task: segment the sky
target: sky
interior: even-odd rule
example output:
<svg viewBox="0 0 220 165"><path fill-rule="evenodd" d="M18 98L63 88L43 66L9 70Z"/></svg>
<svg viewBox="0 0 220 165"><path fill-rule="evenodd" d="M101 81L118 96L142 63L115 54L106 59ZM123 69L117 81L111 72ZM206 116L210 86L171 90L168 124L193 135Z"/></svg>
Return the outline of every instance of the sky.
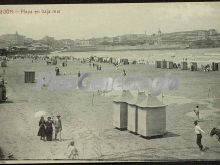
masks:
<svg viewBox="0 0 220 165"><path fill-rule="evenodd" d="M56 37L54 39L86 39L94 37L102 37L106 36L111 37L126 34L141 34L145 33L150 35L158 32L159 27L163 33L166 33L179 31L198 30L206 30L214 28L220 33L220 2L191 2L189 3L159 3L133 4L78 4L46 5L0 5L0 30L0 35L5 34L14 34L16 31L20 34L35 39L40 39L46 36ZM50 14L41 13L43 10L60 10L60 13L48 13ZM7 9L8 9L14 12L10 14L3 14L1 12ZM22 10L31 11L33 13L21 13ZM34 14L35 9L41 12L40 13Z"/></svg>

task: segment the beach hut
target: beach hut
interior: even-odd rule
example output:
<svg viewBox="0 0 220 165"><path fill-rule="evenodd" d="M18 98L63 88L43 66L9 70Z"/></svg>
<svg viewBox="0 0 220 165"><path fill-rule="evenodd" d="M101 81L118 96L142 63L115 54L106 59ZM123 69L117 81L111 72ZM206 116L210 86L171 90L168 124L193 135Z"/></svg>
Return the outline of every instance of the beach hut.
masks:
<svg viewBox="0 0 220 165"><path fill-rule="evenodd" d="M0 102L5 101L7 97L6 96L6 89L3 81L5 80L1 81L0 84Z"/></svg>
<svg viewBox="0 0 220 165"><path fill-rule="evenodd" d="M163 60L162 63L162 64L161 68L166 69L167 67L167 61Z"/></svg>
<svg viewBox="0 0 220 165"><path fill-rule="evenodd" d="M178 67L176 63L173 63L173 68L175 69L179 68Z"/></svg>
<svg viewBox="0 0 220 165"><path fill-rule="evenodd" d="M161 68L161 61L156 61L156 68Z"/></svg>
<svg viewBox="0 0 220 165"><path fill-rule="evenodd" d="M131 100L132 98L133 100L133 97L131 93L129 91L123 90L122 93L122 95L114 99L113 100L113 126L120 129L127 129L127 112L128 106L127 101Z"/></svg>
<svg viewBox="0 0 220 165"><path fill-rule="evenodd" d="M137 62L138 61L134 60L133 59L132 64L137 64Z"/></svg>
<svg viewBox="0 0 220 165"><path fill-rule="evenodd" d="M1 85L0 88L0 102L3 101L3 91Z"/></svg>
<svg viewBox="0 0 220 165"><path fill-rule="evenodd" d="M181 63L181 69L183 70L187 70L188 69L187 64L188 63L184 61L182 62Z"/></svg>
<svg viewBox="0 0 220 165"><path fill-rule="evenodd" d="M196 62L192 62L191 65L191 71L197 71L197 63Z"/></svg>
<svg viewBox="0 0 220 165"><path fill-rule="evenodd" d="M138 128L138 109L136 105L138 102L142 102L147 96L146 96L145 92L138 92L138 93L137 97L132 99L132 100L127 101L128 105L128 122L127 129L132 132L137 134Z"/></svg>
<svg viewBox="0 0 220 165"><path fill-rule="evenodd" d="M98 62L98 57L94 56L94 62Z"/></svg>
<svg viewBox="0 0 220 165"><path fill-rule="evenodd" d="M109 59L109 63L112 63L113 59L111 56Z"/></svg>
<svg viewBox="0 0 220 165"><path fill-rule="evenodd" d="M171 61L167 61L167 68L169 69L173 69L173 62Z"/></svg>
<svg viewBox="0 0 220 165"><path fill-rule="evenodd" d="M117 62L117 59L115 58L111 58L111 63L113 63L113 64Z"/></svg>
<svg viewBox="0 0 220 165"><path fill-rule="evenodd" d="M219 61L217 64L217 71L219 71L220 63Z"/></svg>
<svg viewBox="0 0 220 165"><path fill-rule="evenodd" d="M120 63L125 64L123 65L128 65L129 63L128 59L120 59Z"/></svg>
<svg viewBox="0 0 220 165"><path fill-rule="evenodd" d="M53 59L52 61L52 65L57 65L57 59Z"/></svg>
<svg viewBox="0 0 220 165"><path fill-rule="evenodd" d="M163 136L165 134L166 130L166 106L161 103L156 97L151 96L151 94L147 94L149 95L143 100L138 101L136 104L138 108L138 134L139 134L145 137L159 136Z"/></svg>
<svg viewBox="0 0 220 165"><path fill-rule="evenodd" d="M25 83L34 83L35 81L35 71L24 71L25 73Z"/></svg>
<svg viewBox="0 0 220 165"><path fill-rule="evenodd" d="M219 70L219 66L218 68L219 64L220 63L217 63L213 62L212 65L212 71L218 71Z"/></svg>
<svg viewBox="0 0 220 165"><path fill-rule="evenodd" d="M98 57L98 62L103 62L103 57Z"/></svg>
<svg viewBox="0 0 220 165"><path fill-rule="evenodd" d="M89 57L90 61L94 61L94 57L92 56Z"/></svg>
<svg viewBox="0 0 220 165"><path fill-rule="evenodd" d="M108 63L109 62L109 58L107 57L103 57L103 61L104 63Z"/></svg>

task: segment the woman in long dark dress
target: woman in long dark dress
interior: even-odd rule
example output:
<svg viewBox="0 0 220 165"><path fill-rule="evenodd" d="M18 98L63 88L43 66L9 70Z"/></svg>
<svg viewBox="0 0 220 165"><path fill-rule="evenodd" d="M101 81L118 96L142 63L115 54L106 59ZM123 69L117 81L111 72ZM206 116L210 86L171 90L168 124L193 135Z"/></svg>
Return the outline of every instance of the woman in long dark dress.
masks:
<svg viewBox="0 0 220 165"><path fill-rule="evenodd" d="M39 127L38 136L42 137L41 138L41 140L45 140L45 134L46 136L45 131L45 121L43 116L42 116L39 122Z"/></svg>
<svg viewBox="0 0 220 165"><path fill-rule="evenodd" d="M53 120L52 122L51 117L48 117L48 122L47 120L45 124L46 126L46 137L47 141L52 141L53 129L53 125L52 127Z"/></svg>

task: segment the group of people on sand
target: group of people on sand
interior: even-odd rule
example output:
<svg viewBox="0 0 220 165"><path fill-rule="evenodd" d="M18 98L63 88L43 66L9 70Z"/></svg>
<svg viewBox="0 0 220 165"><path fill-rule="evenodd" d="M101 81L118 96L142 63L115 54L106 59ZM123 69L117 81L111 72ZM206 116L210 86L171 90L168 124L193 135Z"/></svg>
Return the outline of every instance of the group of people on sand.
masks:
<svg viewBox="0 0 220 165"><path fill-rule="evenodd" d="M199 121L199 106L197 105L195 110L194 110L197 120L194 121L195 129L194 127L196 136L196 142L202 152L204 150L203 146L201 142L202 138L202 133L206 134L205 131L203 131L200 127L198 123Z"/></svg>
<svg viewBox="0 0 220 165"><path fill-rule="evenodd" d="M53 140L60 140L61 142L61 137L62 125L60 115L56 115L57 119L55 120L54 120L50 117L47 118L47 121L44 120L44 116L41 116L41 118L39 122L39 127L38 136L42 137L39 139L46 141L52 141L53 139L53 131L55 128L55 139ZM67 153L66 151L65 156L66 154L68 159L76 159L76 158L78 155L78 151L75 146L75 142L73 141L71 141L68 146L67 149ZM60 134L59 139L57 139L58 134Z"/></svg>
<svg viewBox="0 0 220 165"><path fill-rule="evenodd" d="M102 69L102 66L94 63L90 64L92 63L89 63L90 68L92 65L93 69L96 65L96 69L99 71L103 70Z"/></svg>
<svg viewBox="0 0 220 165"><path fill-rule="evenodd" d="M201 140L202 142L202 134L209 134L200 128L202 127L199 126L200 116L199 118L200 113L199 110L199 106L197 105L195 110L194 111L196 115L196 119L197 118L194 122L195 127L194 128L196 136L196 143L201 151L204 151L206 147L203 146ZM212 136L211 133L210 136Z"/></svg>
<svg viewBox="0 0 220 165"><path fill-rule="evenodd" d="M61 140L61 136L62 126L60 115L57 115L57 119L56 120L52 119L54 118L48 117L46 122L43 116L42 116L39 122L39 130L37 135L41 137L41 140L48 141L52 141L53 139L53 131L55 128L55 140ZM60 134L59 139L57 139L57 135Z"/></svg>

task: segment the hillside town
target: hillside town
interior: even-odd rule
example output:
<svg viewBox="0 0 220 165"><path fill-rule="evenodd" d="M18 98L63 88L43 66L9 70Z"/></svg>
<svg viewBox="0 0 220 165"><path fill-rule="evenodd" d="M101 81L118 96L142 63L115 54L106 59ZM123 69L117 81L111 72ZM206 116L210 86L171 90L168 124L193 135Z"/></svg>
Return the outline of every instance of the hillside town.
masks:
<svg viewBox="0 0 220 165"><path fill-rule="evenodd" d="M119 36L111 37L94 38L86 39L62 39L58 40L53 37L46 36L39 40L35 40L20 34L17 32L14 34L4 34L0 36L0 51L1 55L7 54L30 53L45 54L54 51L96 51L129 50L141 50L164 49L172 49L207 48L220 47L220 34L215 29L203 30L187 31L168 33L164 33L159 29L157 34L152 34L150 35L146 33L140 34L127 34Z"/></svg>

